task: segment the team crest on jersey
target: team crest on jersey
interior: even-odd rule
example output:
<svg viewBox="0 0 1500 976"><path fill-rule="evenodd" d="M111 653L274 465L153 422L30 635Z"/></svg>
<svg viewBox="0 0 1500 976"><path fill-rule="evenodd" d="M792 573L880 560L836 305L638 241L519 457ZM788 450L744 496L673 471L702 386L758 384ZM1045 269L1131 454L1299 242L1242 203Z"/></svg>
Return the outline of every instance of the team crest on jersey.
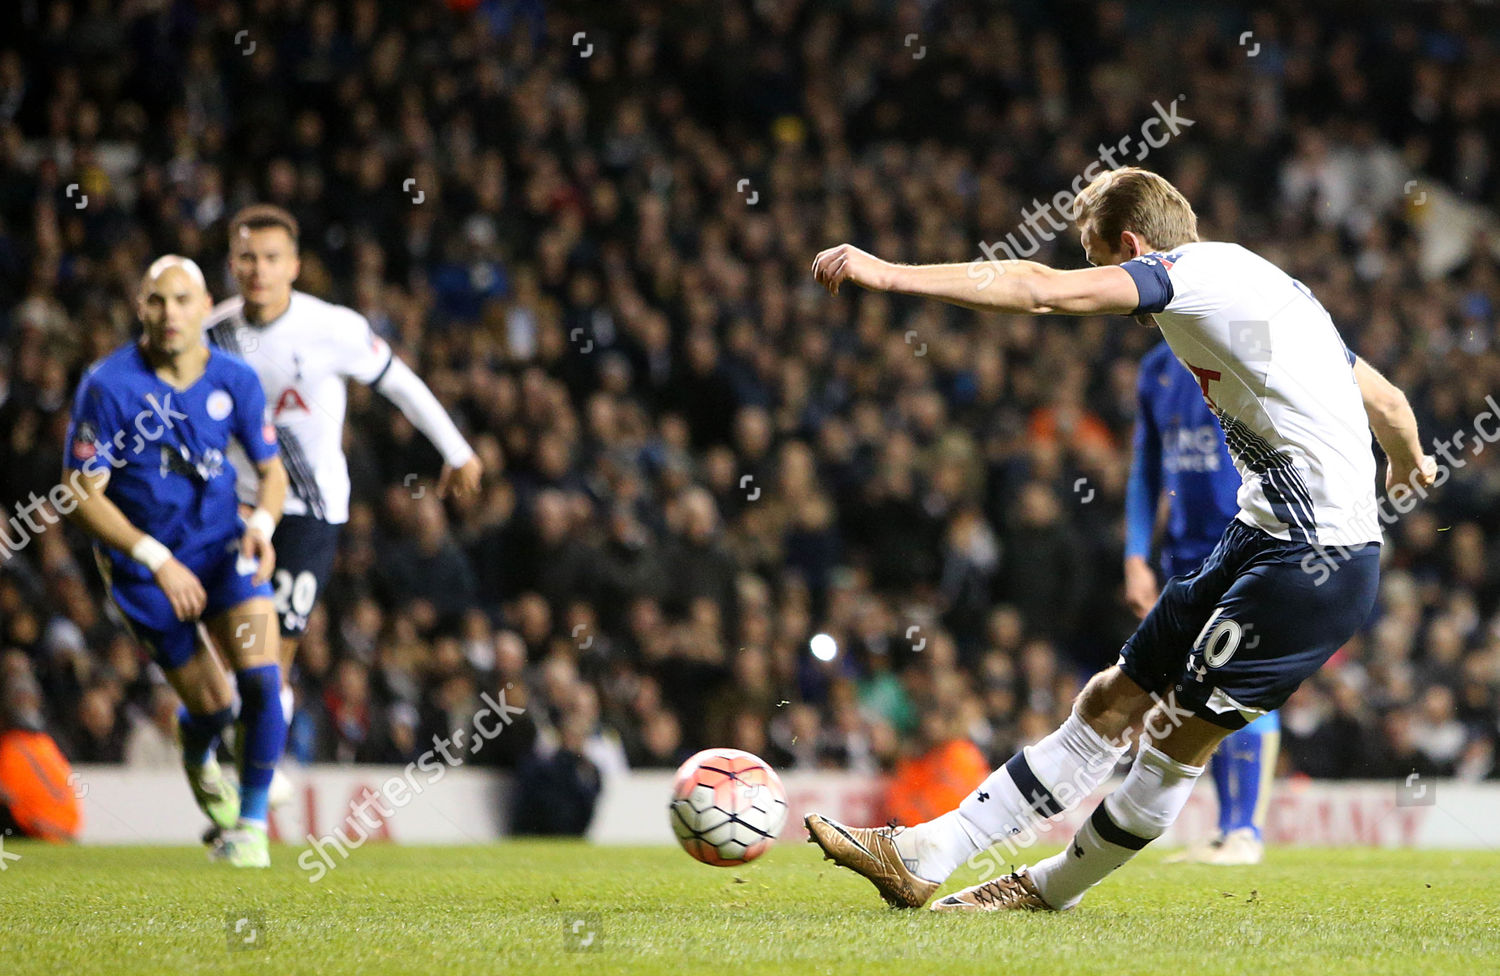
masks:
<svg viewBox="0 0 1500 976"><path fill-rule="evenodd" d="M229 417L233 410L233 399L229 393L221 389L211 392L206 401L206 410L210 418L216 421L221 421Z"/></svg>

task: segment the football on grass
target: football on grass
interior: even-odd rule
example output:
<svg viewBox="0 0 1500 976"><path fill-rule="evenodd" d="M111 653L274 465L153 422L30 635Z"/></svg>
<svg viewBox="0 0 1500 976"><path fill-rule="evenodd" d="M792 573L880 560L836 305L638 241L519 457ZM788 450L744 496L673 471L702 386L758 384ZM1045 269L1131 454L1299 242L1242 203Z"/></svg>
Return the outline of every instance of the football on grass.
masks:
<svg viewBox="0 0 1500 976"><path fill-rule="evenodd" d="M754 859L768 849L784 826L788 809L784 787L775 771L759 757L744 751L724 748L704 750L691 757L677 770L669 812L672 827L683 848L698 861L715 866L736 866Z"/></svg>

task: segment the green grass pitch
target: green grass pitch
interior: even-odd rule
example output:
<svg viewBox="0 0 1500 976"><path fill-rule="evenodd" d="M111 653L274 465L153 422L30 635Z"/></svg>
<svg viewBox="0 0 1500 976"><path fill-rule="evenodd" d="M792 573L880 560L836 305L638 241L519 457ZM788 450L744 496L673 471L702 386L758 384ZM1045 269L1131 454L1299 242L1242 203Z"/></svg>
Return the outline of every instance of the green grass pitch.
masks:
<svg viewBox="0 0 1500 976"><path fill-rule="evenodd" d="M1500 852L1421 852L1353 850L1271 850L1266 864L1251 869L1166 865L1151 851L1096 889L1079 909L1062 915L1007 914L959 917L887 910L864 880L821 861L811 845L784 842L753 865L723 870L697 864L675 848L605 848L576 843L523 841L462 849L366 845L315 885L296 864L297 848L275 848L270 871L236 871L209 863L196 848L64 848L9 840L0 885L0 971L11 976L126 973L433 974L639 973L960 974L1205 974L1340 973L1480 976L1500 969Z"/></svg>

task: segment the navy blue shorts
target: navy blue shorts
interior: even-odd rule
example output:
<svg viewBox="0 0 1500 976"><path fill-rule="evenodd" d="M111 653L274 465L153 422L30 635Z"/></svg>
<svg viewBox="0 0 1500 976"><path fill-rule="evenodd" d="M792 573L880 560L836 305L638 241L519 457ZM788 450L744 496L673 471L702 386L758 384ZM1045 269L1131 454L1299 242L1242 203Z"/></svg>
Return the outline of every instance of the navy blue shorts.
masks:
<svg viewBox="0 0 1500 976"><path fill-rule="evenodd" d="M275 604L283 637L299 637L306 631L309 615L326 586L332 570L341 526L308 516L288 515L280 521L272 540L276 555L277 567L273 576Z"/></svg>
<svg viewBox="0 0 1500 976"><path fill-rule="evenodd" d="M128 577L110 572L108 561L101 559L100 564L108 579L111 598L127 619L132 633L150 652L154 661L166 671L183 667L197 651L198 620L178 621L165 593L152 577L136 574ZM255 597L271 597L270 583L254 584L253 577L258 565L256 560L239 558L239 537L235 536L194 553L178 554L177 558L196 575L205 591L206 605L200 619L210 620Z"/></svg>
<svg viewBox="0 0 1500 976"><path fill-rule="evenodd" d="M1190 575L1173 578L1165 585L1155 606L1124 646L1119 667L1145 690L1164 696L1173 691L1180 706L1217 725L1236 731L1266 712L1275 710L1364 624L1375 604L1379 574L1379 544L1372 543L1356 550L1320 549L1306 543L1281 540L1235 519L1202 566Z"/></svg>

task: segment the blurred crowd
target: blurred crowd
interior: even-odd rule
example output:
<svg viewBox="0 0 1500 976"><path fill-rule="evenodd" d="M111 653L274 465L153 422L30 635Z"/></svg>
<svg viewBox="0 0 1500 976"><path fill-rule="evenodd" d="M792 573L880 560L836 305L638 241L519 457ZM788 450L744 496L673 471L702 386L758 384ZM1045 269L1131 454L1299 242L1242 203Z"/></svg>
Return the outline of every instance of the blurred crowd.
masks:
<svg viewBox="0 0 1500 976"><path fill-rule="evenodd" d="M143 267L164 251L196 257L225 298L225 218L253 200L286 206L303 226L302 289L358 309L428 381L486 461L482 496L444 503L428 486L440 459L401 416L363 386L352 390L346 440L355 495L332 582L301 646L289 753L299 762L408 762L499 692L527 713L474 757L567 793L629 768L669 768L706 744L748 748L783 769L885 770L967 739L993 763L1056 726L1089 673L1112 662L1135 621L1121 603L1122 511L1139 357L1160 338L1128 320L1000 317L850 289L831 298L807 274L817 249L847 240L899 262L966 261L1027 223L1023 215L1174 99L1184 126L1140 162L1176 181L1197 207L1203 237L1244 242L1301 278L1329 310L1348 344L1408 391L1428 439L1470 429L1500 386L1494 243L1477 235L1443 277L1421 277L1421 209L1402 188L1413 173L1480 207L1500 204L1500 48L1491 11L1454 3L1318 14L1307 7L1058 2L1023 11L974 0L550 3L536 0L190 2L186 0L39 0L0 12L0 496L5 511L57 481L70 396L85 365L134 334L133 293ZM1285 706L1283 774L1362 779L1419 772L1500 778L1496 697L1500 689L1500 463L1471 436L1434 497L1388 527L1382 597L1369 626ZM85 544L70 528L51 527L0 567L0 674L13 718L28 701L74 762L173 764L173 698L105 602ZM1038 235L1038 260L1083 265L1072 231Z"/></svg>

